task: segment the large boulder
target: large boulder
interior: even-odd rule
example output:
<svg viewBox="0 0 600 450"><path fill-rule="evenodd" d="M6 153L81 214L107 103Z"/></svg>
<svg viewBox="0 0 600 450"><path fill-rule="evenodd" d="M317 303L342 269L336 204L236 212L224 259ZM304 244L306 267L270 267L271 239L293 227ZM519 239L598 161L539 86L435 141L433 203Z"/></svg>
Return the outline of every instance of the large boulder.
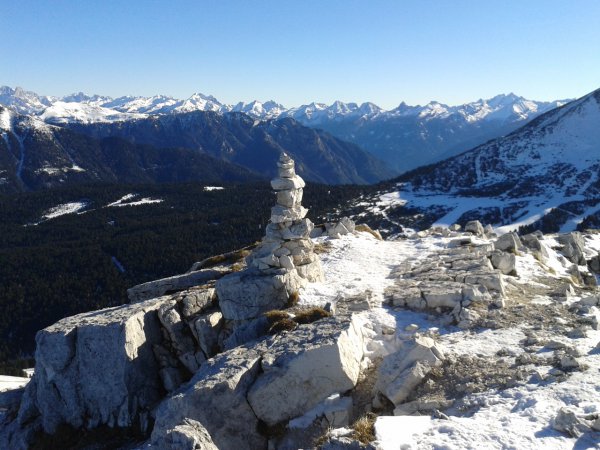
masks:
<svg viewBox="0 0 600 450"><path fill-rule="evenodd" d="M225 319L230 320L245 320L255 318L267 311L274 309L280 309L286 305L291 294L298 291L305 283L304 279L299 276L295 270L289 271L282 270L276 271L272 274L266 274L256 270L250 269L233 273L224 277L217 281L216 287L219 305Z"/></svg>
<svg viewBox="0 0 600 450"><path fill-rule="evenodd" d="M248 400L257 417L269 425L274 425L302 415L332 394L352 389L357 383L363 352L364 343L361 328L354 321L340 318L328 318L309 325L299 327L296 331L287 334L285 340L276 340L264 356L261 363L262 373L249 391Z"/></svg>
<svg viewBox="0 0 600 450"><path fill-rule="evenodd" d="M493 267L497 269L501 272L506 275L516 275L516 258L514 254L496 250L490 254L490 260Z"/></svg>
<svg viewBox="0 0 600 450"><path fill-rule="evenodd" d="M157 311L169 298L159 298L154 300L86 313L66 318L39 332L36 337L36 364L35 373L27 388L19 413L19 423L24 424L39 416L44 431L53 434L62 423L77 428L83 427L92 428L102 425L125 427L131 427L138 423L145 425L149 412L164 394L159 375L159 367L155 359L152 346L161 342L162 336Z"/></svg>
<svg viewBox="0 0 600 450"><path fill-rule="evenodd" d="M585 243L582 235L578 232L571 232L573 233L563 234L558 236L557 239L562 246L560 250L563 255L570 261L575 264L581 265L585 265L586 261L584 253Z"/></svg>
<svg viewBox="0 0 600 450"><path fill-rule="evenodd" d="M192 420L199 423L210 435L217 448L226 449L266 449L267 441L257 430L258 420L246 399L248 389L256 379L260 370L261 351L243 346L219 355L205 363L189 382L160 404L156 411L156 420L151 439L151 445L162 449L160 445L172 431Z"/></svg>
<svg viewBox="0 0 600 450"><path fill-rule="evenodd" d="M495 241L494 246L495 249L505 252L516 253L522 246L521 240L517 234L513 232L509 232L501 236Z"/></svg>
<svg viewBox="0 0 600 450"><path fill-rule="evenodd" d="M480 237L482 237L485 235L485 231L483 226L478 220L474 220L466 223L465 228L465 232L468 232Z"/></svg>

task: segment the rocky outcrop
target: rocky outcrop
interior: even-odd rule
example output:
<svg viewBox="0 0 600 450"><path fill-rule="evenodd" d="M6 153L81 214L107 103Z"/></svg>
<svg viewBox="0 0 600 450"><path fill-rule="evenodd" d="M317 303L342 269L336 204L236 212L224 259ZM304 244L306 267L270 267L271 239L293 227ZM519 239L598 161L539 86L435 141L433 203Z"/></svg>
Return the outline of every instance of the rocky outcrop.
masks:
<svg viewBox="0 0 600 450"><path fill-rule="evenodd" d="M448 248L438 254L420 261L419 264L400 266L392 271L390 277L394 279L394 284L386 288L385 294L391 306L402 306L417 310L428 310L444 314L451 321L465 328L471 327L479 321L480 315L471 309L477 305L482 306L485 311L490 305L499 306L504 305L505 285L502 273L495 271L488 256L493 253L489 244L476 244L470 240L463 245L455 246L453 242L461 241L462 237L448 242ZM501 252L503 256L509 254Z"/></svg>
<svg viewBox="0 0 600 450"><path fill-rule="evenodd" d="M221 267L216 267L209 269L205 269L152 281L135 286L127 290L127 294L130 302L138 302L154 298L177 291L181 291L192 287L205 284L210 281L218 279L230 271Z"/></svg>
<svg viewBox="0 0 600 450"><path fill-rule="evenodd" d="M265 354L261 362L262 374L250 390L248 396L249 403L258 417L269 425L273 425L301 415L332 394L349 390L355 386L358 378L362 356L363 338L361 330L352 322L334 318L318 321L312 326L299 327L297 331L286 335L286 342L281 342Z"/></svg>
<svg viewBox="0 0 600 450"><path fill-rule="evenodd" d="M162 403L157 410L155 426L152 435L152 444L158 445L175 430L190 419L199 423L207 430L218 448L254 449L266 448L267 442L258 430L259 420L269 425L284 423L295 417L301 416L333 394L352 389L357 383L364 346L362 328L354 320L346 318L329 318L305 325L301 325L294 331L285 333L285 340L278 336L270 337L251 346L241 346L220 354L205 363L189 382Z"/></svg>
<svg viewBox="0 0 600 450"><path fill-rule="evenodd" d="M36 340L36 368L34 376L28 386L18 415L19 423L23 426L39 416L44 432L53 433L61 423L77 428L83 427L92 428L105 424L111 427L130 427L140 423L142 430L146 426L149 412L164 394L159 377L159 368L154 357L152 346L163 341L157 311L165 303L165 299L159 298L154 300L78 315L64 319L38 333Z"/></svg>

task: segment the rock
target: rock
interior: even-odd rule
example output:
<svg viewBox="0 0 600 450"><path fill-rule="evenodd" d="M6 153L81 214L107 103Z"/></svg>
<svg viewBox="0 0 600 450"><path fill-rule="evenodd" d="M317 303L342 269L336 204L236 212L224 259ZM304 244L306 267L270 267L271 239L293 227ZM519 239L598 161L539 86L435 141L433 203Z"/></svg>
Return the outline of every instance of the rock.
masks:
<svg viewBox="0 0 600 450"><path fill-rule="evenodd" d="M473 285L481 285L489 290L494 291L504 296L505 294L505 290L502 275L495 273L476 273L469 275L465 276L464 281L465 283Z"/></svg>
<svg viewBox="0 0 600 450"><path fill-rule="evenodd" d="M231 334L224 339L222 345L225 351L255 340L267 334L271 325L266 317L260 315L260 317L239 323L235 325Z"/></svg>
<svg viewBox="0 0 600 450"><path fill-rule="evenodd" d="M560 360L560 367L563 369L572 370L580 367L580 364L577 359L572 356L568 355L564 355Z"/></svg>
<svg viewBox="0 0 600 450"><path fill-rule="evenodd" d="M341 315L349 315L356 312L360 312L369 310L373 308L374 302L372 299L372 292L368 290L360 294L347 297L337 297L335 305L336 314Z"/></svg>
<svg viewBox="0 0 600 450"><path fill-rule="evenodd" d="M363 336L360 328L354 321L334 317L324 319L312 324L301 326L286 335L286 339L271 343L267 342L269 350L263 357L261 365L263 371L248 393L248 401L257 417L269 425L274 425L302 415L332 394L352 389L357 383L363 352Z"/></svg>
<svg viewBox="0 0 600 450"><path fill-rule="evenodd" d="M171 392L178 388L184 381L184 377L182 375L180 370L174 367L165 367L160 369L159 374L162 381L164 387L167 392Z"/></svg>
<svg viewBox="0 0 600 450"><path fill-rule="evenodd" d="M181 312L184 318L188 319L195 315L200 313L212 306L216 299L216 290L213 288L206 288L204 289L197 289L188 291L183 298L181 302L182 304Z"/></svg>
<svg viewBox="0 0 600 450"><path fill-rule="evenodd" d="M469 232L479 237L484 237L485 233L484 229L481 223L477 220L472 220L474 221L469 221L465 226L465 232Z"/></svg>
<svg viewBox="0 0 600 450"><path fill-rule="evenodd" d="M394 416L410 415L414 415L418 413L424 412L431 413L437 410L441 410L449 408L453 404L453 400L417 400L409 402L398 405L394 410L393 413Z"/></svg>
<svg viewBox="0 0 600 450"><path fill-rule="evenodd" d="M451 231L457 232L461 230L461 225L459 224L451 224L448 229Z"/></svg>
<svg viewBox="0 0 600 450"><path fill-rule="evenodd" d="M544 235L538 235L534 233L529 234L525 235L520 238L522 243L528 248L534 252L534 255L536 255L543 260L546 260L549 256L545 246L541 243L540 238Z"/></svg>
<svg viewBox="0 0 600 450"><path fill-rule="evenodd" d="M584 255L585 243L581 233L577 232L571 232L573 233L563 234L558 236L557 239L560 244L562 244L561 253L571 262L578 265L584 265L587 263Z"/></svg>
<svg viewBox="0 0 600 450"><path fill-rule="evenodd" d="M162 303L158 311L158 316L161 323L167 332L173 346L181 353L185 353L194 350L194 343L188 329L187 323L183 321L178 310L178 303L174 300L169 300Z"/></svg>
<svg viewBox="0 0 600 450"><path fill-rule="evenodd" d="M489 224L484 227L484 232L486 236L490 238L492 237L496 237L496 234L493 227Z"/></svg>
<svg viewBox="0 0 600 450"><path fill-rule="evenodd" d="M321 417L325 417L330 428L336 428L348 426L350 421L350 417L352 413L353 402L351 397L342 397L338 393L330 396L300 417L291 420L288 424L288 428L301 428L305 429L312 425L314 421Z"/></svg>
<svg viewBox="0 0 600 450"><path fill-rule="evenodd" d="M490 260L493 267L500 270L503 274L508 275L517 275L516 270L516 258L514 254L501 251L495 251L490 254Z"/></svg>
<svg viewBox="0 0 600 450"><path fill-rule="evenodd" d="M328 224L330 223L325 224L327 235L334 238L338 238L342 235L350 234L354 232L356 227L354 222L347 217L343 217L338 223L334 224Z"/></svg>
<svg viewBox="0 0 600 450"><path fill-rule="evenodd" d="M505 252L516 253L522 246L519 236L515 232L510 232L501 236L495 241L494 245L495 249Z"/></svg>
<svg viewBox="0 0 600 450"><path fill-rule="evenodd" d="M277 191L284 190L288 190L301 189L305 187L305 184L302 178L296 175L292 176L294 177L288 178L276 178L271 181L271 185L273 189Z"/></svg>
<svg viewBox="0 0 600 450"><path fill-rule="evenodd" d="M382 394L396 405L402 403L416 386L423 380L432 367L439 366L444 359L444 355L433 339L421 336L410 342L405 344L403 348L385 358L379 368L374 390Z"/></svg>
<svg viewBox="0 0 600 450"><path fill-rule="evenodd" d="M184 419L182 424L176 426L172 429L167 431L165 435L156 441L154 445L163 450L218 450L207 430L203 427L201 423L190 419Z"/></svg>
<svg viewBox="0 0 600 450"><path fill-rule="evenodd" d="M434 309L440 307L449 308L453 308L458 304L459 306L463 298L463 286L461 283L451 282L445 282L438 283L425 281L419 287L426 302L427 308Z"/></svg>
<svg viewBox="0 0 600 450"><path fill-rule="evenodd" d="M215 280L223 276L229 270L222 268L214 268L212 269L206 269L170 277L141 284L133 287L127 290L128 297L131 303L143 301L165 295L164 294L183 290L200 285L205 284L210 281Z"/></svg>
<svg viewBox="0 0 600 450"><path fill-rule="evenodd" d="M128 427L140 423L143 430L146 416L162 396L162 385L159 375L159 367L153 354L152 345L162 342L162 333L157 311L169 298L157 299L86 313L63 319L37 333L36 366L35 373L27 388L19 413L19 423L24 424L39 415L45 432L54 433L60 424L67 424L75 428L94 428L101 425Z"/></svg>
<svg viewBox="0 0 600 450"><path fill-rule="evenodd" d="M583 421L579 419L573 411L563 407L559 411L553 421L552 425L554 429L567 434L572 437L578 437L589 429Z"/></svg>
<svg viewBox="0 0 600 450"><path fill-rule="evenodd" d="M413 332L417 331L420 327L416 324L409 324L403 329L408 332Z"/></svg>
<svg viewBox="0 0 600 450"><path fill-rule="evenodd" d="M223 316L226 320L245 320L255 318L270 310L283 308L287 303L290 295L304 285L305 281L295 271L287 272L282 269L279 273L271 275L263 274L256 270L246 270L230 274L217 281L216 288L220 306Z"/></svg>
<svg viewBox="0 0 600 450"><path fill-rule="evenodd" d="M590 270L594 273L596 274L600 274L600 254L596 254L595 256L588 260L587 261L587 265Z"/></svg>
<svg viewBox="0 0 600 450"><path fill-rule="evenodd" d="M209 358L215 355L218 351L218 337L223 324L223 316L221 312L213 312L201 316L196 319L193 324L193 332L204 354Z"/></svg>
<svg viewBox="0 0 600 450"><path fill-rule="evenodd" d="M218 449L266 449L266 439L257 431L258 421L246 399L247 391L258 375L260 365L261 353L253 348L240 347L218 355L205 363L192 379L173 395L162 402L156 410L156 419L151 438L151 445L161 449L160 444L172 430L181 425L186 425L190 419L199 423L209 434Z"/></svg>

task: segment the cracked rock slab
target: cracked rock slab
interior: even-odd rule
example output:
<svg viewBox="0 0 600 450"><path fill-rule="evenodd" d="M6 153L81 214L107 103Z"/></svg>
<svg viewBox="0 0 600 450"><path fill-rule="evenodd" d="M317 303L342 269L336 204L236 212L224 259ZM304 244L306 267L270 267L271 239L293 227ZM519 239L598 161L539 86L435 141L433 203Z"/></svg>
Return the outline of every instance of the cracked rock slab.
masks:
<svg viewBox="0 0 600 450"><path fill-rule="evenodd" d="M54 433L60 424L67 424L77 428L82 427L93 428L100 425L126 427L133 426L151 408L155 405L163 394L158 365L153 353L153 345L161 343L162 337L157 311L169 298L159 299L86 313L66 318L39 332L36 337L36 365L34 377L28 386L19 414L19 423L24 424L39 415L45 433Z"/></svg>

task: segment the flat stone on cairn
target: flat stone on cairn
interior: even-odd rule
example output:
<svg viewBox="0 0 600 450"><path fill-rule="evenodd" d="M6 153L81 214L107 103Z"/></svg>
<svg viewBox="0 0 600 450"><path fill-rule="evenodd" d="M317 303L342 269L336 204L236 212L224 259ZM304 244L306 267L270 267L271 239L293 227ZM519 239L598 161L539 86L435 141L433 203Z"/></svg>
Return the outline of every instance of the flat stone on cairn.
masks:
<svg viewBox="0 0 600 450"><path fill-rule="evenodd" d="M270 182L276 193L276 204L271 210L270 222L266 228L266 234L261 243L247 258L248 269L242 273L235 273L218 280L216 286L220 306L226 319L240 320L254 318L271 309L283 307L290 295L307 282L323 281L324 277L320 261L313 251L314 246L310 234L314 227L311 221L305 217L308 210L301 205L305 183L295 172L295 162L283 152L278 162L278 176Z"/></svg>

